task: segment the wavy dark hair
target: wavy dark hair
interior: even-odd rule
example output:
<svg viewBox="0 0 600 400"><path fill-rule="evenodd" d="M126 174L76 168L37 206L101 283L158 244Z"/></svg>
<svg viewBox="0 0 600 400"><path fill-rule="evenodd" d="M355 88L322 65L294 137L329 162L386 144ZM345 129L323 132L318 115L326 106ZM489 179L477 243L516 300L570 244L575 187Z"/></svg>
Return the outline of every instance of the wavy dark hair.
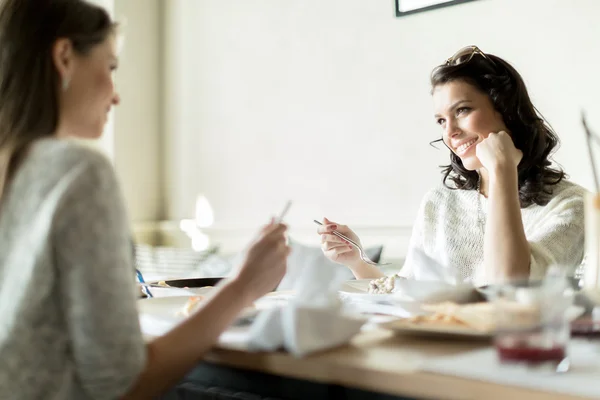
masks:
<svg viewBox="0 0 600 400"><path fill-rule="evenodd" d="M52 48L57 39L66 38L71 40L75 52L81 55L85 55L116 31L116 27L105 10L84 0L0 0L0 198L28 147L38 139L52 135L57 128L59 111L58 106L58 95L61 85L60 78L52 60Z"/></svg>
<svg viewBox="0 0 600 400"><path fill-rule="evenodd" d="M462 81L472 85L482 92L488 95L496 111L500 113L506 126L511 134L515 147L523 152L523 157L518 167L519 196L521 207L525 208L533 204L546 205L552 197L552 187L566 177L564 171L552 167L550 156L559 144L558 136L532 103L525 84L520 74L507 62L499 57L485 53L486 57L476 53L468 62L456 65L444 65L437 67L432 71L431 80L432 91L438 86L454 81ZM479 177L477 171L469 171L464 167L460 158L451 151L450 155L451 165L442 166L443 184L452 189L475 190L478 186ZM448 180L452 182L454 186L448 185Z"/></svg>

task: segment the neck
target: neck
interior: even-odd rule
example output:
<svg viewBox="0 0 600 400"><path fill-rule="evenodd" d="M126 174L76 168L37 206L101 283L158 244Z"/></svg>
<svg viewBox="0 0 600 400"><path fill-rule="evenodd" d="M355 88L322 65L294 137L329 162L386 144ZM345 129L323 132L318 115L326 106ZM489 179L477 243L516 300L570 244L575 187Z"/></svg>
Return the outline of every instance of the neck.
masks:
<svg viewBox="0 0 600 400"><path fill-rule="evenodd" d="M484 195L486 197L488 197L489 189L489 176L488 171L484 168L483 167L478 170L480 183L479 185L479 189L480 193Z"/></svg>
<svg viewBox="0 0 600 400"><path fill-rule="evenodd" d="M64 117L59 116L59 120L55 130L54 133L54 137L61 139L73 137L75 132L73 128L73 124L68 123Z"/></svg>
<svg viewBox="0 0 600 400"><path fill-rule="evenodd" d="M54 133L54 137L61 139L68 138L70 135L69 130L68 130L61 126L58 126Z"/></svg>

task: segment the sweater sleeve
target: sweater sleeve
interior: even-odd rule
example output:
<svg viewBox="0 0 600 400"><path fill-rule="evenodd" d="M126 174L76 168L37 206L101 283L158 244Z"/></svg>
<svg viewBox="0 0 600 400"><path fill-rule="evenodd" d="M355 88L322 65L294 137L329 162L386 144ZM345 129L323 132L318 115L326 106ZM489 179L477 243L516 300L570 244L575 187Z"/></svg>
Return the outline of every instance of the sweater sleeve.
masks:
<svg viewBox="0 0 600 400"><path fill-rule="evenodd" d="M553 265L561 266L567 268L574 268L582 262L584 247L584 201L582 193L570 190L562 193L545 206L549 209L537 224L529 230L527 237L530 245L531 256L530 267L530 279L542 279L548 268Z"/></svg>
<svg viewBox="0 0 600 400"><path fill-rule="evenodd" d="M72 179L67 185L57 209L53 234L53 244L57 267L59 293L70 342L70 350L75 374L89 398L98 399L113 399L121 397L133 383L143 368L146 360L146 350L139 325L136 307L134 271L130 241L130 233L124 205L112 166L103 156L89 152L71 173Z"/></svg>

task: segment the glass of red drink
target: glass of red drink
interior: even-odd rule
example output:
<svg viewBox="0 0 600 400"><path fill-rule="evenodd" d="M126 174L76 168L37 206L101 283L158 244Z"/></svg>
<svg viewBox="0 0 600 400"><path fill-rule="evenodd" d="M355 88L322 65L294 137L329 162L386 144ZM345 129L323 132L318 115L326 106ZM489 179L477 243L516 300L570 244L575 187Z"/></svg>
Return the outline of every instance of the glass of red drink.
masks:
<svg viewBox="0 0 600 400"><path fill-rule="evenodd" d="M555 369L559 364L564 365L567 360L567 346L571 334L567 311L572 302L572 297L566 286L557 281L551 282L523 282L498 286L491 299L494 305L494 310L496 330L494 344L497 351L498 358L501 363L517 363L539 368Z"/></svg>

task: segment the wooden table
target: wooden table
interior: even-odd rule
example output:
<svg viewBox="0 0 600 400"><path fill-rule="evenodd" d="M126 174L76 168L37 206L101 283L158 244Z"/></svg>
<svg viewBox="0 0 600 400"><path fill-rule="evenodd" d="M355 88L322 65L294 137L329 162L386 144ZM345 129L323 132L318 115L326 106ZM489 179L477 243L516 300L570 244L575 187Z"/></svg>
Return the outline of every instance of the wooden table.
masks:
<svg viewBox="0 0 600 400"><path fill-rule="evenodd" d="M578 397L502 385L418 371L419 363L430 357L454 354L487 346L489 343L432 340L396 335L386 330L374 330L358 334L347 346L301 358L297 358L284 352L268 353L255 353L233 346L221 346L211 351L206 357L206 361L220 365L267 373L274 375L395 395L418 398L453 399L486 399L490 400L519 399L525 398L529 400L544 399L582 399Z"/></svg>

